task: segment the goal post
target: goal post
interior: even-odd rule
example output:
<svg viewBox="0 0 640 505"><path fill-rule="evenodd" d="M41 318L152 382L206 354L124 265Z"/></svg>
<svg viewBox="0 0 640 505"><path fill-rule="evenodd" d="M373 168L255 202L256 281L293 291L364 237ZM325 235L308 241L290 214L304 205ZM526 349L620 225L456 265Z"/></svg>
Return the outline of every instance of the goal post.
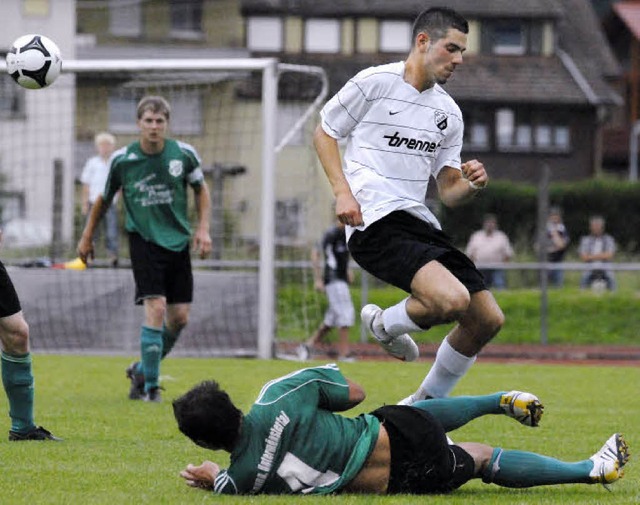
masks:
<svg viewBox="0 0 640 505"><path fill-rule="evenodd" d="M118 148L135 138L135 110L129 110L130 118L117 122L123 108L142 94L163 94L167 89L176 91L177 100L184 110L179 118L183 123L182 132L173 133L174 111L170 122L170 136L196 145L205 164L218 163L227 174L223 184L231 187L221 197L224 208L216 210L218 220L225 229L219 240L226 252L218 259L194 260L194 267L213 277L228 273L225 286L237 287L246 280L245 292L254 302L239 306L226 325L230 340L234 338L233 320L255 332L254 351L249 345L229 345L228 352L221 348L225 343L218 339L206 343L207 336L195 335L191 340L205 339L191 349L188 337L182 352L189 355L252 355L265 359L273 357L277 326L276 279L276 249L283 243L278 232L276 214L281 205L278 181L289 168L279 162L279 157L300 160L299 152L311 150L309 125L317 121L315 114L327 95L327 80L323 68L279 63L275 58L98 60L71 60L63 62L63 75L50 88L24 93L24 114L49 122L51 129L68 128L74 131L73 142L83 141L88 156L93 133L118 127ZM87 332L93 321L106 317L100 311L118 311L114 298L124 298L119 290L125 289L126 277L99 273L94 267L82 272L56 273L52 278L46 259L41 258L53 237L72 237L63 244L64 257L49 257L50 262L63 266L73 259L75 244L84 221L78 214L78 170L82 163L77 145L69 148L73 155L61 161L66 167L64 196L73 198L73 216L67 216L63 226L73 226L73 231L60 234L53 229L45 230L36 245L15 247L6 240L0 258L15 269L11 273L24 304L27 320L43 319L32 330L56 333L55 328L64 312L65 332ZM22 185L11 184L16 168L4 166L2 160L14 141L11 122L0 117L0 169L3 181L0 193L21 192L26 195L32 186L54 184L36 171L54 170L25 163L33 175L23 174L30 180ZM279 120L279 94L279 82L283 73L311 75L316 81L313 96L291 97L287 125ZM132 344L105 337L95 349L84 335L76 335L73 342L61 341L56 348L55 339L40 346L38 336L34 335L35 348L46 351L111 352L131 352ZM58 94L72 96L70 110L49 111L44 105L34 109L29 104L36 97L41 105ZM76 306L63 304L77 298L74 288L91 291L95 307L81 309L90 314L74 313ZM177 90L199 87L205 89L198 102L190 103L190 93L178 94ZM303 249L315 232L315 226L306 225L308 236L295 238L295 247ZM134 311L129 318L132 325L127 340L136 339L140 314ZM41 138L39 149L54 162L56 148ZM46 277L49 293L33 306L30 299L45 296L36 286ZM88 78L97 81L104 76L104 83L92 90L84 89ZM12 203L0 198L4 219ZM20 144L25 153L30 151L29 140L22 138ZM212 108L223 110L213 120L207 116ZM246 173L250 182L240 183L236 173ZM44 218L52 207L33 210ZM298 151L287 154L288 144L293 140ZM254 115L251 100L259 103L259 117ZM247 281L246 272L256 271L256 281ZM120 284L110 289L103 287L117 278ZM205 333L213 331L205 326L192 331ZM190 119L203 125L201 129L189 124ZM232 83L223 89L217 89L223 81ZM305 130L304 141L300 144L299 132ZM242 193L242 199L234 200L234 192ZM219 296L228 296L227 288L222 288ZM9 216L9 225L21 217ZM43 271L23 267L41 266ZM232 215L239 208L243 217ZM126 326L119 325L117 331L122 332ZM290 193L296 188L283 188ZM315 212L307 212L307 220ZM6 70L1 62L0 73ZM204 153L198 146L207 146ZM93 288L99 283L104 289ZM131 304L131 298L121 302ZM77 319L87 320L79 325Z"/></svg>

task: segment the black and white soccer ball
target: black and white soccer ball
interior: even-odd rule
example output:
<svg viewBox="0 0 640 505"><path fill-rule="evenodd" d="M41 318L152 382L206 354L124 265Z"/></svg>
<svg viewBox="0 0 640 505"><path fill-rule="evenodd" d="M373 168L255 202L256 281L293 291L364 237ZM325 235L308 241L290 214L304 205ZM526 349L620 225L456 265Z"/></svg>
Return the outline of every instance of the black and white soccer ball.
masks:
<svg viewBox="0 0 640 505"><path fill-rule="evenodd" d="M53 83L61 73L62 59L59 47L50 39L40 34L27 34L16 39L6 56L7 71L20 86L30 89L38 89L46 87Z"/></svg>

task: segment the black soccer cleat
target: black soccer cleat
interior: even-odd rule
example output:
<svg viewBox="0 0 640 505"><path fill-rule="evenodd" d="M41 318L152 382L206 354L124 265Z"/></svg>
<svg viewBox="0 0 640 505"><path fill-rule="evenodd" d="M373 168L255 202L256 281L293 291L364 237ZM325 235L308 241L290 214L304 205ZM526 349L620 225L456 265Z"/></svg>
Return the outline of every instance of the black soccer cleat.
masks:
<svg viewBox="0 0 640 505"><path fill-rule="evenodd" d="M129 365L129 366L126 370L126 377L130 380L131 384L129 393L128 398L132 400L141 400L145 398L145 394L144 387L145 384L144 375L135 371L139 363L140 362L136 361Z"/></svg>
<svg viewBox="0 0 640 505"><path fill-rule="evenodd" d="M43 426L38 426L29 431L25 433L22 433L10 430L9 433L9 441L47 441L45 440L54 441L62 441L62 439L55 436L50 432L42 427Z"/></svg>
<svg viewBox="0 0 640 505"><path fill-rule="evenodd" d="M155 388L150 388L146 393L143 399L144 399L145 402L151 402L160 403L162 400L160 390L164 388L158 387Z"/></svg>

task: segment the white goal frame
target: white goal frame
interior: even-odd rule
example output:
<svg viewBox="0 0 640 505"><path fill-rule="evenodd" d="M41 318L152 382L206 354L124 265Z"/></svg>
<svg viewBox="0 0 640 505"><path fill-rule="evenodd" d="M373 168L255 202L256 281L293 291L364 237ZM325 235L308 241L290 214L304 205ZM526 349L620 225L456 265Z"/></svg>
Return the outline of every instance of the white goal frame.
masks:
<svg viewBox="0 0 640 505"><path fill-rule="evenodd" d="M262 167L261 207L259 270L259 303L257 349L257 358L270 359L274 354L275 329L276 325L275 296L275 214L276 208L275 185L275 174L277 154L317 108L326 98L328 91L326 72L320 67L285 64L280 63L274 58L212 59L165 59L143 60L130 59L106 60L64 60L62 68L62 73L77 74L106 71L110 72L181 71L260 71L262 75L262 95L261 99L262 111ZM276 146L276 140L278 105L278 81L281 72L300 72L318 75L323 86L320 93L286 136ZM0 71L6 71L6 63L0 60Z"/></svg>

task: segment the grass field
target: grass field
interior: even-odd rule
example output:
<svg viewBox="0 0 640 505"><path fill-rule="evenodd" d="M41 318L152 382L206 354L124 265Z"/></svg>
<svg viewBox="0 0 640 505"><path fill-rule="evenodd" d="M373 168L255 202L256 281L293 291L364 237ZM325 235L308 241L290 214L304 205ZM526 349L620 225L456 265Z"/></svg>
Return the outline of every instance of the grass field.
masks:
<svg viewBox="0 0 640 505"><path fill-rule="evenodd" d="M39 356L35 357L36 391L36 421L65 439L62 443L8 443L5 431L0 442L0 503L9 505L74 504L169 504L236 503L301 503L301 497L222 498L185 486L177 474L187 463L211 459L227 464L226 453L212 453L196 447L177 431L169 401L205 377L218 379L244 411L248 408L264 382L300 367L299 363L282 361L186 359L169 359L163 366L165 393L162 405L128 401L124 369L130 360L119 357ZM530 430L507 418L492 416L478 420L452 434L454 440L480 441L504 447L535 451L568 460L581 460L593 454L614 431L623 431L630 445L632 455L625 478L614 486L611 494L600 486L571 485L520 490L503 489L473 481L450 496L420 498L420 503L441 504L640 504L640 472L632 456L640 444L640 367L621 367L483 364L478 362L457 388L454 394L478 394L507 389L523 389L538 393L546 408L541 427ZM344 374L363 385L369 394L364 404L353 410L353 415L398 400L415 387L425 374L426 364L405 364L397 362L358 362L341 365ZM324 498L304 497L304 503L376 504L381 503L417 504L418 497L383 497L337 496ZM0 410L7 412L6 399L1 398ZM1 429L9 430L7 417Z"/></svg>

